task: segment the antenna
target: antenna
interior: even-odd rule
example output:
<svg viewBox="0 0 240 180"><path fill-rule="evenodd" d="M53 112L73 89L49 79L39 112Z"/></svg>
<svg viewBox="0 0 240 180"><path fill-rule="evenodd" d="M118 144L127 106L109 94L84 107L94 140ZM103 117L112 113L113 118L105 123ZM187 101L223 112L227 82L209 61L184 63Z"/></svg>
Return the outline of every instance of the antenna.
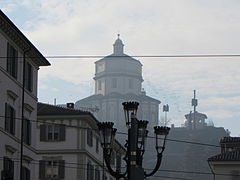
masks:
<svg viewBox="0 0 240 180"><path fill-rule="evenodd" d="M192 100L192 106L194 107L193 118L193 129L196 129L196 108L198 104L198 100L196 98L196 90L194 90L194 98Z"/></svg>
<svg viewBox="0 0 240 180"><path fill-rule="evenodd" d="M166 126L167 125L167 112L169 112L169 105L167 104L165 105L163 105L163 112L165 112L165 122L166 124L163 124Z"/></svg>

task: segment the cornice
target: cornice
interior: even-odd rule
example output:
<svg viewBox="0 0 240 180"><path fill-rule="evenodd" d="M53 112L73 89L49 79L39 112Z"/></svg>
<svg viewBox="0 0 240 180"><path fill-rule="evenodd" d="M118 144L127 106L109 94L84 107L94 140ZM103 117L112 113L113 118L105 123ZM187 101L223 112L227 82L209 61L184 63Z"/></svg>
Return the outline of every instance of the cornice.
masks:
<svg viewBox="0 0 240 180"><path fill-rule="evenodd" d="M47 66L51 64L47 61L47 60L36 48L25 36L11 21L0 9L0 30L10 39L21 49L22 49L22 52L26 51L30 49L30 50L28 53L28 57L34 60L32 61L39 66Z"/></svg>

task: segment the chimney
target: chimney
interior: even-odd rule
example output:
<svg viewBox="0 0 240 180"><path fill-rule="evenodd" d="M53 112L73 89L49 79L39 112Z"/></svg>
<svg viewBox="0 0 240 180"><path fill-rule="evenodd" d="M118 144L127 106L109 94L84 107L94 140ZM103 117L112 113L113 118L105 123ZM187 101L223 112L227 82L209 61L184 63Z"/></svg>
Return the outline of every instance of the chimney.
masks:
<svg viewBox="0 0 240 180"><path fill-rule="evenodd" d="M75 109L74 108L74 103L67 103L66 106L67 104L67 108Z"/></svg>

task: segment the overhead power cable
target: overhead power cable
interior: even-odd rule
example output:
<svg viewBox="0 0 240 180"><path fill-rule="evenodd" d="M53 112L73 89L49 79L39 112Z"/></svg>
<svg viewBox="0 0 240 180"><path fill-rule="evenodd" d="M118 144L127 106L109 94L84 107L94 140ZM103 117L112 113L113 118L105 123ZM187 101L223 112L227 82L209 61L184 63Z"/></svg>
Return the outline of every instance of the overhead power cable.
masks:
<svg viewBox="0 0 240 180"><path fill-rule="evenodd" d="M213 174L209 172L193 171L189 171L173 170L160 170L162 169L158 170L158 172L165 172L180 173L189 174L206 175L213 175ZM71 165L83 166L87 166L87 164L83 164L70 162L64 161L64 164L68 164L69 166L64 165L64 167L68 168L79 169L83 169L87 170L87 168L78 167L70 166ZM229 174L221 173L216 173L215 175L223 176L240 177L240 175ZM38 165L40 160L37 160L33 159L31 163L30 161L30 164L34 164ZM9 158L12 160L16 162L18 162L21 160L17 158ZM99 165L91 164L94 165L96 167L103 168ZM0 160L3 160L4 156L0 157ZM179 177L168 177L171 178L178 178L179 180ZM155 177L159 177L161 176L155 175ZM152 169L144 169L147 170L154 170ZM99 169L99 171L103 171L102 169ZM106 170L109 171L107 169L103 170L106 171ZM115 165L114 167L116 167ZM166 175L165 177L167 177Z"/></svg>
<svg viewBox="0 0 240 180"><path fill-rule="evenodd" d="M240 54L181 54L175 54L177 55L171 54L173 55L130 55L111 55L107 56L101 55L59 55L45 56L45 58L50 59L91 59L108 58L122 58L126 57L141 58L239 58L240 56ZM0 56L0 59L6 58L10 58L11 60L11 57L4 56ZM38 58L40 57L28 56L28 58L33 58L31 59ZM17 58L23 58L22 56L18 56ZM14 58L16 58L15 56Z"/></svg>
<svg viewBox="0 0 240 180"><path fill-rule="evenodd" d="M85 127L83 127L71 125L64 124L51 122L47 122L44 120L36 120L26 119L32 122L40 123L42 124L59 125L63 125L67 127L83 129L87 130L89 129L94 131L98 131L100 130L91 128ZM181 140L166 138L167 141L170 141L180 143L184 143L198 145L212 147L221 147L220 145L216 145L212 144L204 143L189 141ZM128 135L127 133L123 132L118 132L118 131L115 133L123 135ZM149 136L148 134L147 138L150 138L155 139L155 137L153 136ZM22 118L17 118L15 117L16 120L20 120L21 122ZM1 117L6 118L6 116L0 116Z"/></svg>
<svg viewBox="0 0 240 180"><path fill-rule="evenodd" d="M151 177L158 177L171 179L180 180L191 180L193 179L186 178L182 178L170 176L161 176L155 175ZM65 168L74 169L88 170L92 171L90 170L94 170L95 169L90 169L83 167L76 167L68 166L64 165ZM104 171L110 172L106 169L98 169L98 171L102 171L104 174ZM37 165L39 165L39 162L30 162L30 164ZM18 163L19 161L18 159L14 159L13 161ZM3 160L3 157L0 157L0 160ZM83 164L86 166L87 166L87 164ZM66 165L66 162L65 163Z"/></svg>

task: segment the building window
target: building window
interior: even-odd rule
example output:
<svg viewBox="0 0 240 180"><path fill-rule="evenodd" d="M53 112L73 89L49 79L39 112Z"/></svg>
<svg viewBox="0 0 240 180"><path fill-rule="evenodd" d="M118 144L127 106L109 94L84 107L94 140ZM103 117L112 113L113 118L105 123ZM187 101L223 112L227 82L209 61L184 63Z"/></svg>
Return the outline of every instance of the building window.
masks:
<svg viewBox="0 0 240 180"><path fill-rule="evenodd" d="M97 168L95 168L95 180L100 180L100 170Z"/></svg>
<svg viewBox="0 0 240 180"><path fill-rule="evenodd" d="M90 163L92 162L88 162L87 165L87 180L94 180L94 166Z"/></svg>
<svg viewBox="0 0 240 180"><path fill-rule="evenodd" d="M30 170L28 168L24 167L22 169L22 179L25 180L30 180Z"/></svg>
<svg viewBox="0 0 240 180"><path fill-rule="evenodd" d="M131 79L130 78L128 82L129 84L129 89L133 89L133 80Z"/></svg>
<svg viewBox="0 0 240 180"><path fill-rule="evenodd" d="M14 163L11 159L7 157L3 157L3 170L1 172L1 179L14 180Z"/></svg>
<svg viewBox="0 0 240 180"><path fill-rule="evenodd" d="M8 42L7 49L7 72L16 79L17 79L18 67L18 53L16 49L11 45Z"/></svg>
<svg viewBox="0 0 240 180"><path fill-rule="evenodd" d="M99 150L99 139L100 138L96 137L96 151L98 154Z"/></svg>
<svg viewBox="0 0 240 180"><path fill-rule="evenodd" d="M23 126L23 142L28 145L32 144L31 143L31 124L30 120L26 119L24 119Z"/></svg>
<svg viewBox="0 0 240 180"><path fill-rule="evenodd" d="M98 90L102 90L102 81L100 80L98 80Z"/></svg>
<svg viewBox="0 0 240 180"><path fill-rule="evenodd" d="M87 143L91 148L93 145L93 134L92 129L88 128L87 131Z"/></svg>
<svg viewBox="0 0 240 180"><path fill-rule="evenodd" d="M33 69L30 63L26 62L25 67L25 76L24 74L25 80L25 88L30 91L32 91L33 87Z"/></svg>
<svg viewBox="0 0 240 180"><path fill-rule="evenodd" d="M9 105L6 102L5 104L5 130L11 134L14 135L15 133L15 123L16 113L13 107Z"/></svg>
<svg viewBox="0 0 240 180"><path fill-rule="evenodd" d="M112 88L117 88L117 80L118 79L114 78L112 80Z"/></svg>
<svg viewBox="0 0 240 180"><path fill-rule="evenodd" d="M98 63L97 68L97 73L104 71L105 67L103 63Z"/></svg>
<svg viewBox="0 0 240 180"><path fill-rule="evenodd" d="M65 125L55 124L42 124L44 125L40 125L40 141L65 141L66 137L65 138L66 134L66 127Z"/></svg>
<svg viewBox="0 0 240 180"><path fill-rule="evenodd" d="M57 160L49 158L51 159L47 160L40 160L39 165L39 178L42 179L51 180L55 180L64 179L65 173L65 161L63 160Z"/></svg>

